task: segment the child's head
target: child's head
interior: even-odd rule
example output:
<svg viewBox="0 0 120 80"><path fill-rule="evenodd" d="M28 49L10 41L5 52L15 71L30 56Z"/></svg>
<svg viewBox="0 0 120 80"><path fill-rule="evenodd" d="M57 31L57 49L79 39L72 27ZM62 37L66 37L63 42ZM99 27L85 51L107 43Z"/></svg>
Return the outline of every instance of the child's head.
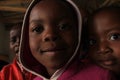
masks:
<svg viewBox="0 0 120 80"><path fill-rule="evenodd" d="M13 54L17 54L19 50L20 37L21 35L22 22L21 22L14 24L10 30L10 48Z"/></svg>
<svg viewBox="0 0 120 80"><path fill-rule="evenodd" d="M80 15L78 16L80 13L76 12L75 8L67 1L59 0L42 0L40 1L35 3L35 4L30 10L27 15L25 19L24 28L23 39L26 38L29 38L25 40L24 40L21 45L21 49L23 52L21 53L29 52L28 56L27 53L23 55L24 54L19 54L24 56L19 57L21 58L21 62L22 61L26 61L22 64L24 65L25 62L28 63L27 60L22 60L27 58L22 58L20 57L26 57L28 58L32 56L35 58L33 59L31 57L32 62L35 59L39 63L39 67L41 64L47 71L50 77L57 69L59 69L67 64L76 54L76 52L79 46L80 40L79 40L80 35L79 33L81 26L80 27L81 22L79 21L78 17L81 18ZM30 45L23 46L22 48L22 44L23 45L28 43ZM26 51L24 50L25 48L31 48L28 50L26 49ZM26 37L24 35L24 34L29 35ZM40 70L39 73L41 73ZM43 70L42 73L44 72ZM69 2L71 2L70 0ZM38 72L37 70L36 72ZM30 55L31 54L33 55Z"/></svg>
<svg viewBox="0 0 120 80"><path fill-rule="evenodd" d="M89 26L88 31L89 29L89 52L90 56L93 60L93 61L99 65L112 71L116 73L120 73L120 8L118 7L104 7L106 8L102 8L95 12L92 17L91 17L89 21L89 25L87 26Z"/></svg>

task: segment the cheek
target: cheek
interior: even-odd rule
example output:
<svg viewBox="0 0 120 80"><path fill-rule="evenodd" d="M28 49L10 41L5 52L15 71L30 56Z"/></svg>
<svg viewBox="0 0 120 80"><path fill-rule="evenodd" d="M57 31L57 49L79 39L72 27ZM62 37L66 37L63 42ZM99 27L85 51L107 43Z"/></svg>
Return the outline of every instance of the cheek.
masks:
<svg viewBox="0 0 120 80"><path fill-rule="evenodd" d="M32 53L36 51L39 46L40 40L39 35L37 35L34 33L30 31L29 32L29 45L32 52Z"/></svg>
<svg viewBox="0 0 120 80"><path fill-rule="evenodd" d="M97 51L93 50L95 49L90 49L88 52L89 57L95 59L97 58L95 57L98 57Z"/></svg>
<svg viewBox="0 0 120 80"><path fill-rule="evenodd" d="M30 50L31 48L32 53L35 53L39 48L39 46L40 42L38 38L30 37L29 40Z"/></svg>
<svg viewBox="0 0 120 80"><path fill-rule="evenodd" d="M65 34L63 34L63 37L66 42L69 46L75 46L78 42L78 38L77 33L72 31L73 32L69 32ZM74 33L74 34L73 35L73 33Z"/></svg>
<svg viewBox="0 0 120 80"><path fill-rule="evenodd" d="M118 42L119 41L115 42L112 42L110 45L111 50L113 51L113 55L120 58L120 41Z"/></svg>
<svg viewBox="0 0 120 80"><path fill-rule="evenodd" d="M113 48L113 55L117 57L119 57L120 60L120 50L119 46L114 46L116 47L112 46Z"/></svg>
<svg viewBox="0 0 120 80"><path fill-rule="evenodd" d="M13 50L14 50L14 44L11 44L10 42L10 49Z"/></svg>
<svg viewBox="0 0 120 80"><path fill-rule="evenodd" d="M74 52L77 46L78 40L76 39L78 38L74 36L76 35L70 34L68 35L64 35L64 37L63 37L66 44L67 44L69 48L68 51L70 57Z"/></svg>

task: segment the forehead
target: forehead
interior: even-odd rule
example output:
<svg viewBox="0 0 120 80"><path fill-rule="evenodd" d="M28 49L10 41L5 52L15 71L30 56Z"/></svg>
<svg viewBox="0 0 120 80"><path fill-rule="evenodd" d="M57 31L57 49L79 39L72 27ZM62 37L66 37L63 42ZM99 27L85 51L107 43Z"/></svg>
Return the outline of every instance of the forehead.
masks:
<svg viewBox="0 0 120 80"><path fill-rule="evenodd" d="M16 35L21 34L21 27L20 26L18 27L13 27L10 31L10 35Z"/></svg>
<svg viewBox="0 0 120 80"><path fill-rule="evenodd" d="M17 25L13 25L10 30L11 31L18 31L22 29L22 24L15 24Z"/></svg>
<svg viewBox="0 0 120 80"><path fill-rule="evenodd" d="M93 31L90 33L95 32L97 33L103 31L101 32L105 31L105 32L116 29L120 28L120 13L119 9L114 10L116 9L104 9L102 10L101 10L97 12L93 15L91 19L92 19L90 22L90 28L89 26L90 31Z"/></svg>
<svg viewBox="0 0 120 80"><path fill-rule="evenodd" d="M65 16L69 17L67 16L71 17L75 17L74 13L75 15L76 13L70 4L64 1L58 0L44 0L39 2L33 7L33 9L31 11L30 16L34 16L35 17L35 15L36 15L37 18L38 16L36 14L37 14L39 13L39 15L43 16L47 14L48 15L49 13L49 17L67 17Z"/></svg>
<svg viewBox="0 0 120 80"><path fill-rule="evenodd" d="M116 8L108 7L109 8L104 8L99 10L93 15L93 19L94 21L98 19L101 20L99 19L104 19L113 20L114 23L114 20L119 20L120 18L120 8Z"/></svg>
<svg viewBox="0 0 120 80"><path fill-rule="evenodd" d="M94 15L93 13L92 22L97 24L98 23L109 23L110 24L114 22L115 23L116 22L120 22L120 8L106 8L104 9L105 8L98 10Z"/></svg>
<svg viewBox="0 0 120 80"><path fill-rule="evenodd" d="M20 31L22 30L18 29L14 29L10 31L10 34L20 34Z"/></svg>
<svg viewBox="0 0 120 80"><path fill-rule="evenodd" d="M17 27L13 28L10 30L10 34L12 34L19 33L20 35L21 31L21 27L19 27L15 28Z"/></svg>

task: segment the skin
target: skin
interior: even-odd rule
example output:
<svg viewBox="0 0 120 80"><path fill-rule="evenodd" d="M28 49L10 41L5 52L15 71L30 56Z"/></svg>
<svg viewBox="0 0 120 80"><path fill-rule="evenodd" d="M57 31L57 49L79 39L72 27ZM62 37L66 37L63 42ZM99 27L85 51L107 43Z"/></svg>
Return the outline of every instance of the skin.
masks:
<svg viewBox="0 0 120 80"><path fill-rule="evenodd" d="M114 73L118 75L120 75L120 12L116 10L112 9L107 10L107 9L103 10L102 10L95 14L92 18L89 28L89 39L90 37L89 44L90 42L89 51L89 56L91 57L94 62L103 67L107 69L112 71Z"/></svg>
<svg viewBox="0 0 120 80"><path fill-rule="evenodd" d="M57 0L44 0L35 5L31 11L29 21L29 41L30 47L32 54L38 62L42 64L47 69L48 73L49 77L50 76L58 69L65 65L66 63L71 57L72 56L77 45L78 40L77 35L78 31L77 33L77 20L75 16L72 15L74 14L70 14L68 13L73 13L69 7L65 5L66 4L61 1Z"/></svg>
<svg viewBox="0 0 120 80"><path fill-rule="evenodd" d="M13 54L14 55L18 54L20 41L20 37L21 33L20 35L21 31L21 26L16 26L18 25L15 26L13 26L18 28L12 28L10 31L10 48Z"/></svg>

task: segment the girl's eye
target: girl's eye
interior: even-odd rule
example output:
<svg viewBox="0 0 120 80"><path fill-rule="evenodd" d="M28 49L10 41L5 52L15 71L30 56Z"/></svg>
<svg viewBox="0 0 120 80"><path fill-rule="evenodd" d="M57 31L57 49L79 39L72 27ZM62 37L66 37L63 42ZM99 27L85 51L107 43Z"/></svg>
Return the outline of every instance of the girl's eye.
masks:
<svg viewBox="0 0 120 80"><path fill-rule="evenodd" d="M66 24L60 24L59 27L60 30L66 30L70 28L70 25Z"/></svg>
<svg viewBox="0 0 120 80"><path fill-rule="evenodd" d="M33 30L33 32L39 33L43 33L41 32L45 29L41 26L36 26Z"/></svg>
<svg viewBox="0 0 120 80"><path fill-rule="evenodd" d="M114 34L110 36L110 40L115 40L120 39L120 34Z"/></svg>
<svg viewBox="0 0 120 80"><path fill-rule="evenodd" d="M16 37L12 37L10 40L11 43L15 43L16 41Z"/></svg>
<svg viewBox="0 0 120 80"><path fill-rule="evenodd" d="M92 46L96 44L96 40L92 39L89 40L89 45Z"/></svg>

